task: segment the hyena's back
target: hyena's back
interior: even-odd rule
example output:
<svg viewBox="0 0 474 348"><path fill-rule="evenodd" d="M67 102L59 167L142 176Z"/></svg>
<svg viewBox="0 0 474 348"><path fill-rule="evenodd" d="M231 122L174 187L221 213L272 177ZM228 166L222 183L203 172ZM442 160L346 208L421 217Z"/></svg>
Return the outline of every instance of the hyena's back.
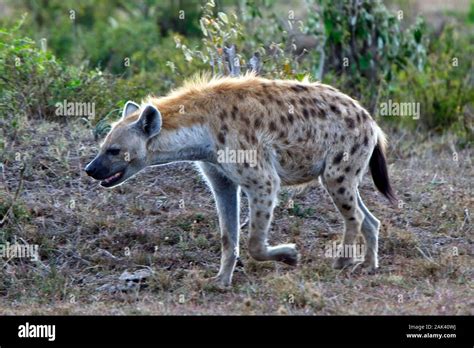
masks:
<svg viewBox="0 0 474 348"><path fill-rule="evenodd" d="M328 176L355 175L359 176L363 172L378 141L383 144L383 134L365 109L353 99L330 86L317 83L302 83L278 80L274 81L250 76L238 83L230 84L215 90L217 102L222 97L213 122L213 131L218 149L257 149L259 162L271 161L276 168L283 185L294 185L303 184L313 180L325 169Z"/></svg>

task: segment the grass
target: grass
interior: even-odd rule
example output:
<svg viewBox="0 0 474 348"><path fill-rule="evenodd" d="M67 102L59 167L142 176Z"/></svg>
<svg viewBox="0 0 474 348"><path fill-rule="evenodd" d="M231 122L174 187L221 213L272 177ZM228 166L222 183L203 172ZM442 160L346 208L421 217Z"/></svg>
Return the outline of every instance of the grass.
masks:
<svg viewBox="0 0 474 348"><path fill-rule="evenodd" d="M331 269L332 260L324 256L325 248L341 238L342 221L323 189L319 186L296 194L289 191L282 192L270 235L271 243L295 242L301 254L301 263L295 268L271 262L256 262L248 256L246 245L248 234L247 228L242 229L241 256L243 266L237 267L232 288L224 292L208 280L218 272L220 256L218 222L209 190L189 163L149 169L118 188L106 191L84 175L82 169L95 153L97 147L90 129L78 122L70 121L66 124L32 121L16 132L16 141L9 141L2 158L4 169L0 189L0 211L3 215L12 203L11 197L18 186L21 165L26 164L21 191L12 207L10 217L1 229L3 241L19 240L39 245L40 261L0 258L0 314L320 314L472 314L472 228L469 217L473 205L471 149L458 150L458 161L453 160L450 137L434 137L418 143L415 136L392 134L389 159L392 182L403 202L398 206L391 206L375 190L368 174L361 185L361 194L367 205L382 222L380 246L380 270L374 275L355 274ZM132 272L148 267L153 273L145 282L126 292L98 291L99 286L115 282L124 271ZM246 200L242 198L242 221L247 217ZM18 152L22 160L15 160Z"/></svg>

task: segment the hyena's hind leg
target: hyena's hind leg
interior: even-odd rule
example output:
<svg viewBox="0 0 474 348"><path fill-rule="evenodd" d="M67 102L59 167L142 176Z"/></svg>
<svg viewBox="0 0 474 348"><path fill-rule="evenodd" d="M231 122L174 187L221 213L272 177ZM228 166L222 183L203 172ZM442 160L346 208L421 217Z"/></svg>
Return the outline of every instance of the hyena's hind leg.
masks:
<svg viewBox="0 0 474 348"><path fill-rule="evenodd" d="M250 211L250 224L249 253L256 261L280 261L290 265L297 265L298 255L294 244L284 244L273 246L268 246L268 233L272 221L274 208L277 201L277 196L280 186L280 179L273 168L263 169L248 169L253 172L242 187L248 196Z"/></svg>
<svg viewBox="0 0 474 348"><path fill-rule="evenodd" d="M343 256L337 257L333 265L334 269L341 269L354 263L355 252L358 250L354 244L357 236L361 230L364 218L364 213L357 203L357 188L359 180L357 176L349 173L350 170L346 172L343 165L342 170L332 167L326 168L322 176L322 182L329 193L335 205L338 209L344 219L344 232L342 244L339 246L344 253Z"/></svg>
<svg viewBox="0 0 474 348"><path fill-rule="evenodd" d="M201 162L200 167L210 186L214 196L218 213L221 236L221 262L219 271L215 279L223 285L227 286L231 284L232 276L239 254L239 236L240 190L238 186L222 174L211 164Z"/></svg>
<svg viewBox="0 0 474 348"><path fill-rule="evenodd" d="M364 218L361 230L365 241L366 249L364 264L371 271L375 270L378 266L378 237L380 225L380 221L374 217L364 204L362 200L358 191L357 192L357 203L360 208L364 214Z"/></svg>

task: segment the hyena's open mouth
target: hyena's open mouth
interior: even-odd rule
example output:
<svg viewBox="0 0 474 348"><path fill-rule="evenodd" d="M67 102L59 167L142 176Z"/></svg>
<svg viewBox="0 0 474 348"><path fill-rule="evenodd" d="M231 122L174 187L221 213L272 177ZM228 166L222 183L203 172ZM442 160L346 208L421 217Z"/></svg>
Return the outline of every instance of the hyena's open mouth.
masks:
<svg viewBox="0 0 474 348"><path fill-rule="evenodd" d="M106 187L110 187L116 184L117 183L122 179L124 175L124 171L120 171L100 181L101 186Z"/></svg>

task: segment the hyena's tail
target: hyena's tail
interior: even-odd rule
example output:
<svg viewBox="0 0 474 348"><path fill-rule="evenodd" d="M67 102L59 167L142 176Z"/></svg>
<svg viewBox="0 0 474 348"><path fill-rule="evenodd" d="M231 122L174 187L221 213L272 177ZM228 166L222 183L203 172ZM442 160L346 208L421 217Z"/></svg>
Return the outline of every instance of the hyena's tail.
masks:
<svg viewBox="0 0 474 348"><path fill-rule="evenodd" d="M370 169L374 183L378 190L385 196L393 203L396 201L396 197L391 186L388 174L386 159L385 154L386 145L387 141L384 133L377 125L377 136L378 140L376 145L374 149L369 163Z"/></svg>

